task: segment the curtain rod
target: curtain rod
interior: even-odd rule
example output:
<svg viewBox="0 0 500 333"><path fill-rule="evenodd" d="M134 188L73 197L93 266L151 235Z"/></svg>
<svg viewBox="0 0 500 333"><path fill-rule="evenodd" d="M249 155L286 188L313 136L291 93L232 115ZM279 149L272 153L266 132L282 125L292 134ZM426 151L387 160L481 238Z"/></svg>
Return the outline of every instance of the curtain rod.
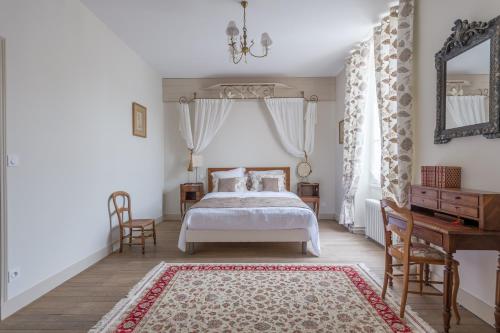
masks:
<svg viewBox="0 0 500 333"><path fill-rule="evenodd" d="M277 97L273 96L268 98L304 98L305 101L312 102L319 102L319 97L316 95L312 95L308 98L305 98L303 93L302 91L302 96L296 97ZM182 96L178 99L180 104L186 103L190 103L196 100L200 99L201 98L197 98L197 94L195 93L194 92L194 97L191 99L186 98L188 97ZM257 100L266 98L268 97L263 97L235 98L222 98L218 97L220 98L207 98L210 99L219 99L240 100Z"/></svg>

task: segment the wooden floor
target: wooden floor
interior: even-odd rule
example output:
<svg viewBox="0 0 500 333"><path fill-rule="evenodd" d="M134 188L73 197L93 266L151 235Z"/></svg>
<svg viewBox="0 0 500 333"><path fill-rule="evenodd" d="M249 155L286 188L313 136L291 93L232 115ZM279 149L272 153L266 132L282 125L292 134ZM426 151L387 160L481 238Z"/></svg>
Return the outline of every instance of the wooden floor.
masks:
<svg viewBox="0 0 500 333"><path fill-rule="evenodd" d="M383 275L383 247L359 235L353 235L333 221L321 221L320 228L322 254L320 258L309 256L302 256L300 244L296 243L272 244L201 244L197 246L197 252L191 257L177 250L177 242L180 226L180 222L168 221L158 225L158 244L155 248L151 243L146 248L146 255L140 254L140 247L126 247L123 254L114 253L31 304L17 313L0 323L0 333L11 332L86 332L126 294L132 286L142 278L150 269L161 261L172 262L252 262L271 263L276 262L315 263L365 263L378 277ZM442 331L441 297L409 295L409 303L420 316L439 331ZM466 332L483 333L494 332L493 328L465 309L461 308L462 324L457 327L453 321L451 332ZM394 289L399 289L396 283Z"/></svg>

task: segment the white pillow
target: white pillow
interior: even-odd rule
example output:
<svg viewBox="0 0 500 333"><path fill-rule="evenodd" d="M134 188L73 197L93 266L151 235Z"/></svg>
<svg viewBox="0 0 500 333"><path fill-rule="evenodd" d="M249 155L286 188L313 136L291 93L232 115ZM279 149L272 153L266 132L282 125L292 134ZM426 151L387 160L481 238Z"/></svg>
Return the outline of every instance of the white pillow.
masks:
<svg viewBox="0 0 500 333"><path fill-rule="evenodd" d="M278 192L282 192L286 191L285 184L285 175L283 174L272 174L266 173L262 174L258 174L252 173L254 174L250 174L251 180L251 187L250 191L258 191L258 192L262 191L262 178L277 178L278 180Z"/></svg>
<svg viewBox="0 0 500 333"><path fill-rule="evenodd" d="M245 177L245 168L237 168L232 170L224 171L220 171L212 172L212 182L213 192L217 192L218 190L218 179L223 178L236 178Z"/></svg>
<svg viewBox="0 0 500 333"><path fill-rule="evenodd" d="M262 175L266 174L267 175L283 175L284 173L284 171L282 170L264 170L262 171L251 171L247 172L251 175L253 174L258 175Z"/></svg>

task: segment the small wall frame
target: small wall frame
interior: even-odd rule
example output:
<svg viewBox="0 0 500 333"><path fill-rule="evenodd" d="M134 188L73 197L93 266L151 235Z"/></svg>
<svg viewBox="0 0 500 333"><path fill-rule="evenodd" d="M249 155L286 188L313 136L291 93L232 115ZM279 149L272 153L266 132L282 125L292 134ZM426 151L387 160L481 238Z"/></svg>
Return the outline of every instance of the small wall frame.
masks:
<svg viewBox="0 0 500 333"><path fill-rule="evenodd" d="M146 138L147 136L147 109L146 107L134 102L132 105L132 121L133 135L136 136Z"/></svg>

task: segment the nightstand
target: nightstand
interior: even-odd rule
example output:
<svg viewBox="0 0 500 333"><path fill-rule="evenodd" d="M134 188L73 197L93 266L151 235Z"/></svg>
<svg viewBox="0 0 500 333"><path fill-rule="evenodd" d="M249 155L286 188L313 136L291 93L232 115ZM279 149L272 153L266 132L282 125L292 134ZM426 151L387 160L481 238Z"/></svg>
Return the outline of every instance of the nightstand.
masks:
<svg viewBox="0 0 500 333"><path fill-rule="evenodd" d="M318 218L319 216L320 199L319 188L319 183L298 182L297 185L297 195L307 204L312 204L315 213Z"/></svg>
<svg viewBox="0 0 500 333"><path fill-rule="evenodd" d="M185 183L180 185L180 206L181 218L183 218L186 212L188 204L193 204L201 200L204 194L204 187L203 183Z"/></svg>

